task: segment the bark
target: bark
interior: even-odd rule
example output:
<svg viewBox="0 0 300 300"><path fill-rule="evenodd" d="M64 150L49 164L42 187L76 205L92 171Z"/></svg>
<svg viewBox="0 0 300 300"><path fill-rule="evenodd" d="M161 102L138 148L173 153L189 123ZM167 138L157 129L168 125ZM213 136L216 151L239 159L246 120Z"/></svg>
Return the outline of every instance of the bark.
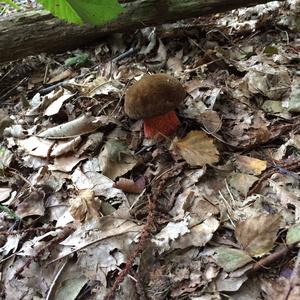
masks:
<svg viewBox="0 0 300 300"><path fill-rule="evenodd" d="M97 41L102 37L114 32L122 32L139 28L161 24L187 18L196 17L218 12L222 12L236 8L250 6L265 3L271 0L124 0L119 2L125 7L125 12L120 15L117 19L103 26L95 27L87 25L81 26L69 24L54 17L49 13L42 11L38 11L22 13L0 19L0 63L25 57L29 55L35 55L42 52L60 52L89 44Z"/></svg>

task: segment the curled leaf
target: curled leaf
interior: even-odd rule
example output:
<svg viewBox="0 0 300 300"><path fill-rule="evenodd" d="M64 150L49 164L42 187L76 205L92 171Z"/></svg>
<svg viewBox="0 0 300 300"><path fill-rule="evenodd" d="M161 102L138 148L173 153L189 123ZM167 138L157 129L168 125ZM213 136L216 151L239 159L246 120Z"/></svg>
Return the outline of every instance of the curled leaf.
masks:
<svg viewBox="0 0 300 300"><path fill-rule="evenodd" d="M145 179L143 176L136 181L130 180L132 179L123 178L119 178L119 180L112 186L119 189L120 189L125 192L138 194L142 192L145 186Z"/></svg>

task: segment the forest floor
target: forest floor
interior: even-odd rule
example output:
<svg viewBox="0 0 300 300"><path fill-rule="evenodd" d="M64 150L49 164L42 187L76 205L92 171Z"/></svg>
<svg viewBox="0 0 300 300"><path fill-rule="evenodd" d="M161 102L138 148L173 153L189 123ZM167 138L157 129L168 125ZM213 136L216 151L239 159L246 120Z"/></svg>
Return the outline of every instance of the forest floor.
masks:
<svg viewBox="0 0 300 300"><path fill-rule="evenodd" d="M44 54L0 65L0 299L69 299L184 299L205 300L228 299L245 300L262 299L293 300L300 299L300 187L299 183L300 161L300 1L275 2L216 15L143 29L130 34L114 34L95 46L59 54ZM149 140L144 137L142 120L131 120L123 113L124 96L127 88L147 74L166 73L178 78L188 94L176 111L181 123L175 134L162 140Z"/></svg>

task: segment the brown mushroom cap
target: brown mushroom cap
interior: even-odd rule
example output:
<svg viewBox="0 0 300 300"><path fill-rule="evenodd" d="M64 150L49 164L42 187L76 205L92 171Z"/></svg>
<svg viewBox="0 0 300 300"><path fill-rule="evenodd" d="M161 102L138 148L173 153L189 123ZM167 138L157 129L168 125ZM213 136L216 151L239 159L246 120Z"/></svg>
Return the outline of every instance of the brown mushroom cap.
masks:
<svg viewBox="0 0 300 300"><path fill-rule="evenodd" d="M169 75L163 74L155 74L153 75L146 75L140 80L127 89L125 96L125 112L131 119L140 119L149 118L164 114L175 109L185 97L186 93L180 82L175 78Z"/></svg>

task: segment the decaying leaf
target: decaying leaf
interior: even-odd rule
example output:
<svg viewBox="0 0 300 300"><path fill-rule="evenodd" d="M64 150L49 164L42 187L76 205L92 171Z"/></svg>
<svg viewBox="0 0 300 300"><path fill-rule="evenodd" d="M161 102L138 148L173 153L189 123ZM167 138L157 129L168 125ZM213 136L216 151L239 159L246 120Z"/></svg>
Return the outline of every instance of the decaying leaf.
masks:
<svg viewBox="0 0 300 300"><path fill-rule="evenodd" d="M100 215L98 209L97 204L95 201L95 192L92 190L86 189L88 190L83 190L79 191L79 195L75 198L70 199L69 202L70 205L69 210L74 219L80 222L84 222L84 221L89 219L92 218L96 220L100 218Z"/></svg>
<svg viewBox="0 0 300 300"><path fill-rule="evenodd" d="M171 248L171 242L188 233L190 230L188 227L188 219L185 219L181 221L176 223L172 222L169 222L154 238L153 236L152 242L157 245L158 249L159 249L160 253L167 251Z"/></svg>
<svg viewBox="0 0 300 300"><path fill-rule="evenodd" d="M286 241L288 245L291 245L295 243L299 243L300 241L300 223L298 223L289 228L288 230L286 238Z"/></svg>
<svg viewBox="0 0 300 300"><path fill-rule="evenodd" d="M261 256L265 254L273 248L277 235L277 233L280 227L281 216L278 214L270 215L262 214L257 216L251 217L247 220L238 222L235 230L235 234L236 238L243 248L249 255L254 256Z"/></svg>
<svg viewBox="0 0 300 300"><path fill-rule="evenodd" d="M255 175L250 175L242 173L236 173L232 175L229 180L229 184L235 189L241 193L242 195L246 196L248 193L253 184L258 180L258 177L254 176Z"/></svg>
<svg viewBox="0 0 300 300"><path fill-rule="evenodd" d="M0 145L0 170L4 169L5 167L9 167L13 159L13 154L10 150L5 147Z"/></svg>
<svg viewBox="0 0 300 300"><path fill-rule="evenodd" d="M144 190L145 186L145 179L143 176L136 181L130 180L132 179L121 178L115 183L113 187L120 189L125 192L134 193L138 194L142 192Z"/></svg>
<svg viewBox="0 0 300 300"><path fill-rule="evenodd" d="M182 139L175 139L172 143L171 148L180 153L185 160L192 166L203 166L206 164L211 164L216 163L219 159L219 153L213 142L213 139L208 136L207 134L202 131L192 131L187 134L187 136Z"/></svg>
<svg viewBox="0 0 300 300"><path fill-rule="evenodd" d="M123 175L134 168L138 162L138 159L134 155L128 148L126 144L118 140L113 139L108 141L99 156L99 162L102 173L109 178L113 180L118 177Z"/></svg>
<svg viewBox="0 0 300 300"><path fill-rule="evenodd" d="M5 113L3 110L0 110L0 136L1 138L4 131L4 129L10 126L14 123L12 119L6 114Z"/></svg>
<svg viewBox="0 0 300 300"><path fill-rule="evenodd" d="M217 112L212 110L206 110L199 115L199 119L205 128L209 133L215 133L220 130L221 126L222 126L222 122Z"/></svg>
<svg viewBox="0 0 300 300"><path fill-rule="evenodd" d="M223 292L234 292L238 291L243 284L248 278L247 274L240 277L231 277L225 272L223 272L218 279L216 283L216 284L218 291Z"/></svg>
<svg viewBox="0 0 300 300"><path fill-rule="evenodd" d="M239 249L235 249L227 247L220 247L216 249L216 254L215 256L217 264L223 268L226 272L231 272L239 268L252 261L252 258L244 251Z"/></svg>
<svg viewBox="0 0 300 300"><path fill-rule="evenodd" d="M1 187L0 190L0 203L4 201L8 198L10 197L12 190L11 188L7 187Z"/></svg>
<svg viewBox="0 0 300 300"><path fill-rule="evenodd" d="M80 273L93 280L97 279L106 284L106 275L111 271L115 270L129 258L131 249L134 247L135 242L139 235L142 229L142 225L138 225L134 222L114 217L115 216L105 216L96 221L92 219L76 229L68 238L61 243L65 248L62 254L66 254L71 253L72 249L77 249L78 258L75 264L79 267ZM88 248L84 246L89 245Z"/></svg>
<svg viewBox="0 0 300 300"><path fill-rule="evenodd" d="M65 138L74 137L92 132L94 131L102 125L102 118L100 117L95 117L83 115L83 116L69 122L48 129L38 134L40 135L37 136L50 139L51 138Z"/></svg>
<svg viewBox="0 0 300 300"><path fill-rule="evenodd" d="M74 94L67 90L64 90L64 94L57 99L52 102L45 110L44 115L47 116L51 116L57 114L60 110L64 103L66 101L72 97L73 97Z"/></svg>
<svg viewBox="0 0 300 300"><path fill-rule="evenodd" d="M96 196L100 196L106 198L104 199L109 199L114 198L114 201L118 201L122 202L126 200L126 196L122 191L118 189L113 187L114 183L112 180L102 174L97 173L99 172L91 171L83 172L78 168L76 168L71 177L72 180L77 189L81 190L82 189L93 189Z"/></svg>
<svg viewBox="0 0 300 300"><path fill-rule="evenodd" d="M29 216L43 216L45 211L45 205L44 201L45 193L41 190L39 191L34 191L25 199L17 206L17 210L16 211L17 215L21 217L22 218Z"/></svg>
<svg viewBox="0 0 300 300"><path fill-rule="evenodd" d="M65 154L70 152L74 152L76 148L80 143L82 139L81 138L80 136L63 143L62 141L58 142L51 150L52 150L50 153L50 157L57 157Z"/></svg>
<svg viewBox="0 0 300 300"><path fill-rule="evenodd" d="M197 247L202 247L212 239L213 235L213 234L218 228L220 223L219 222L215 217L209 217L204 221L200 224L199 224L192 226L189 232L182 236L181 236L173 242L171 243L172 249L185 249L192 246Z"/></svg>
<svg viewBox="0 0 300 300"><path fill-rule="evenodd" d="M29 155L45 158L47 158L51 150L54 145L54 141L45 140L41 138L35 137L37 136L33 136L26 139L19 140L19 146L25 150Z"/></svg>
<svg viewBox="0 0 300 300"><path fill-rule="evenodd" d="M267 166L267 162L259 159L254 158L247 156L242 155L238 155L236 159L236 162L238 169L242 172L254 175L259 175L265 170Z"/></svg>

